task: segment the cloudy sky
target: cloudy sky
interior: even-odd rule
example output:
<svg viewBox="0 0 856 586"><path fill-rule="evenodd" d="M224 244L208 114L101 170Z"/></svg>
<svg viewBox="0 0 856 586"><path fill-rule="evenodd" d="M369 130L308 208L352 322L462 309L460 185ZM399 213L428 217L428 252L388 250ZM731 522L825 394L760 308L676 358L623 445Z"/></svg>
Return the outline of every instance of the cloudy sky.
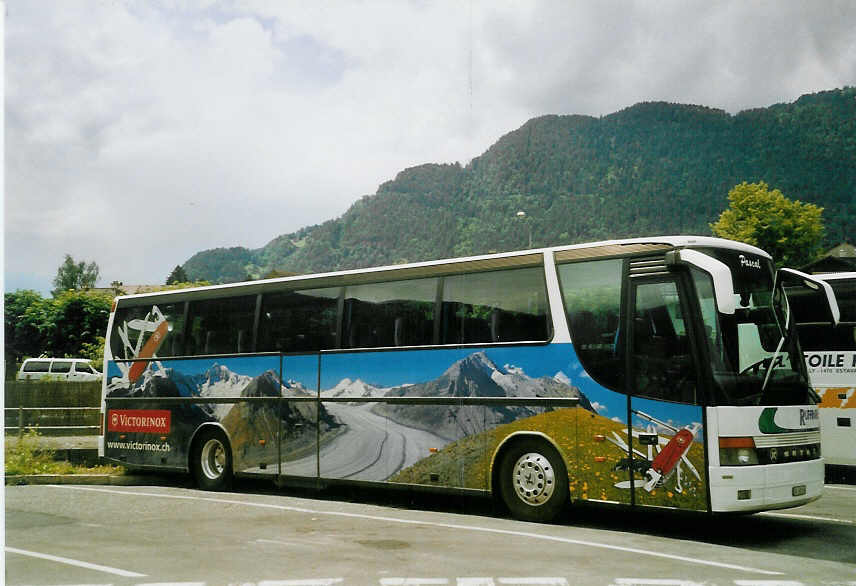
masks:
<svg viewBox="0 0 856 586"><path fill-rule="evenodd" d="M30 287L46 293L65 254L100 265L102 287L117 279L127 284L162 283L173 268L200 250L225 246L260 247L278 235L339 216L356 200L407 167L427 162L468 162L505 134L540 114L607 114L646 99L702 104L735 112L796 99L804 93L856 84L856 3L850 1L578 1L474 0L426 1L240 1L8 0L5 4L5 291Z"/></svg>

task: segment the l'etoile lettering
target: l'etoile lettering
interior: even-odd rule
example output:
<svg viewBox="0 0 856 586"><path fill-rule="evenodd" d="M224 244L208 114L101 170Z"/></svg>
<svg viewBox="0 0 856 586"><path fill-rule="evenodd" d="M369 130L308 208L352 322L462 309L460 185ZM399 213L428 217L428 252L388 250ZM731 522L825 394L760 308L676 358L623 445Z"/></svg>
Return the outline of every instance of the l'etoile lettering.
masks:
<svg viewBox="0 0 856 586"><path fill-rule="evenodd" d="M108 431L123 432L131 432L154 433L164 434L169 433L171 425L171 412L168 410L110 410L108 417Z"/></svg>

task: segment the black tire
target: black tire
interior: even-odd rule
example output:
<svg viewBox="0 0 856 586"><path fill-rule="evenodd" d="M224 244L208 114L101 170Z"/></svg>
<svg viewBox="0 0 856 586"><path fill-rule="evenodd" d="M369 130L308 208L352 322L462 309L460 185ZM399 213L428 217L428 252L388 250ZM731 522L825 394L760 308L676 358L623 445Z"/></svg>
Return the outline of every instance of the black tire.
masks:
<svg viewBox="0 0 856 586"><path fill-rule="evenodd" d="M546 441L533 438L524 438L513 443L502 455L499 472L499 486L501 496L513 517L524 521L549 522L555 519L565 508L569 500L568 478L565 465L557 450Z"/></svg>
<svg viewBox="0 0 856 586"><path fill-rule="evenodd" d="M199 489L214 491L226 491L231 487L233 472L231 450L228 440L224 432L218 428L212 427L201 430L194 441L191 457L191 471Z"/></svg>

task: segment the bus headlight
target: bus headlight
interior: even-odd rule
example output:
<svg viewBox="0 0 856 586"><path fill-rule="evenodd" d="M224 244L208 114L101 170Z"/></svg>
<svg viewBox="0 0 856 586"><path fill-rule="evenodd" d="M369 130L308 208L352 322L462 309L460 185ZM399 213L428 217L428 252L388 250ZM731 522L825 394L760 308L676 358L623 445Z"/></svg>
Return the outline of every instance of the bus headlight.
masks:
<svg viewBox="0 0 856 586"><path fill-rule="evenodd" d="M719 444L720 466L741 466L758 465L759 461L757 451L752 437L719 437Z"/></svg>
<svg viewBox="0 0 856 586"><path fill-rule="evenodd" d="M737 450L737 459L740 465L748 465L753 463L751 458L755 457L755 452L752 450L742 448Z"/></svg>

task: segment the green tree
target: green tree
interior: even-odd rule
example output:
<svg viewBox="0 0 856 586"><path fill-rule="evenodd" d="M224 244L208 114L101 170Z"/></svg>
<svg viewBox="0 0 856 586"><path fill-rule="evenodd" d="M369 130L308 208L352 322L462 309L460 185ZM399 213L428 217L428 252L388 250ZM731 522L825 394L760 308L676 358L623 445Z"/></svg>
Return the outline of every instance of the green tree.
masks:
<svg viewBox="0 0 856 586"><path fill-rule="evenodd" d="M93 342L86 342L82 344L78 356L82 358L90 359L97 369L101 370L103 367L105 343L106 341L104 336L97 336Z"/></svg>
<svg viewBox="0 0 856 586"><path fill-rule="evenodd" d="M170 274L167 278L165 285L173 285L179 283L184 283L190 281L186 273L181 265L177 265Z"/></svg>
<svg viewBox="0 0 856 586"><path fill-rule="evenodd" d="M64 261L60 266L53 281L54 287L52 295L56 296L64 291L92 288L98 280L100 271L98 265L94 262L87 263L83 261L77 263L70 254L66 254Z"/></svg>
<svg viewBox="0 0 856 586"><path fill-rule="evenodd" d="M710 227L716 236L739 241L759 247L770 253L778 266L799 266L814 260L821 249L825 229L821 218L823 209L812 204L789 200L777 189L770 191L766 182L748 183L744 181L731 189L728 195L730 205Z"/></svg>
<svg viewBox="0 0 856 586"><path fill-rule="evenodd" d="M63 291L54 298L43 298L35 291L21 290L13 293L6 293L4 297L4 330L5 336L4 355L8 375L13 375L22 359L43 354L56 357L84 357L93 359L99 366L103 360L104 339L112 300L111 294L88 291Z"/></svg>
<svg viewBox="0 0 856 586"><path fill-rule="evenodd" d="M17 368L17 364L27 357L37 356L46 351L46 324L51 313L51 300L42 298L38 292L30 290L20 290L4 295L4 355L7 375L13 376Z"/></svg>
<svg viewBox="0 0 856 586"><path fill-rule="evenodd" d="M53 300L51 314L48 322L50 327L46 329L48 334L47 347L52 356L78 356L86 344L96 343L97 339L105 335L112 301L111 294L82 291L65 291Z"/></svg>

